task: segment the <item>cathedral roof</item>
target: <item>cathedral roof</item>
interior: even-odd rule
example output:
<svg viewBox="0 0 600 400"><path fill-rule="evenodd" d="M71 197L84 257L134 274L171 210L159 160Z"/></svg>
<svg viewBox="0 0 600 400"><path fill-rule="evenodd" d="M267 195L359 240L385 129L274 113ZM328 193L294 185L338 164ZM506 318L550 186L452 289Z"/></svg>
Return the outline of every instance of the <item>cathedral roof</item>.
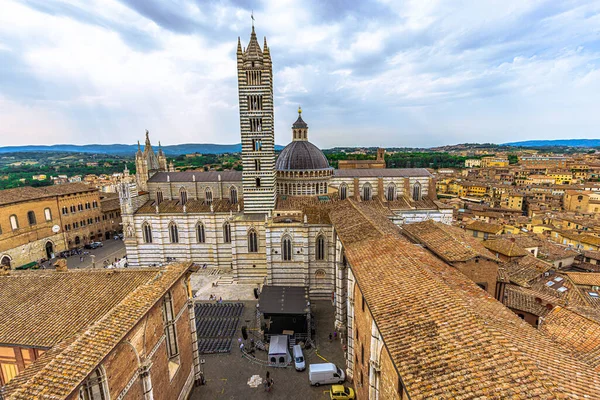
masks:
<svg viewBox="0 0 600 400"><path fill-rule="evenodd" d="M432 177L431 173L426 168L400 168L378 169L364 169L359 168L355 169L338 169L334 170L334 176L339 177L352 177L350 178L359 177Z"/></svg>
<svg viewBox="0 0 600 400"><path fill-rule="evenodd" d="M326 169L330 168L329 164L327 159L320 149L313 144L307 141L293 141L284 148L278 157L275 166L277 170L309 170Z"/></svg>
<svg viewBox="0 0 600 400"><path fill-rule="evenodd" d="M231 171L188 171L166 172L158 172L151 177L147 182L218 182L220 175L220 180L226 182L242 182L242 171L237 171L233 170Z"/></svg>

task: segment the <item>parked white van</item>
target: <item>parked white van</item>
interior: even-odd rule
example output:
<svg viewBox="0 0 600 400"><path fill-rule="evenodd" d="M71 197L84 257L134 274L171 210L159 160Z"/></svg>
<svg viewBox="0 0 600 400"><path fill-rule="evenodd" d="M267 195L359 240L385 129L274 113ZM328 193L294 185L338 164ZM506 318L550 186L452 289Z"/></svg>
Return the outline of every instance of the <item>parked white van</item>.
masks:
<svg viewBox="0 0 600 400"><path fill-rule="evenodd" d="M331 363L321 363L317 364L309 364L309 381L311 385L318 386L322 384L339 384L343 383L345 379L345 375L343 371L335 366L335 364Z"/></svg>
<svg viewBox="0 0 600 400"><path fill-rule="evenodd" d="M302 350L300 345L294 345L293 348L293 353L295 368L298 371L304 371L305 369L305 361Z"/></svg>

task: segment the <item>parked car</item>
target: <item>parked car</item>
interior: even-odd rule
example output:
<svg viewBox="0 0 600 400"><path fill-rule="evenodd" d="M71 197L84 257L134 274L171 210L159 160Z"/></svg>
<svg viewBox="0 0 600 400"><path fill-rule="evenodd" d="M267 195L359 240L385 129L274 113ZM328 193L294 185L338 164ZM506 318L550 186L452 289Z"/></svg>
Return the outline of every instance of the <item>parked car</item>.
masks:
<svg viewBox="0 0 600 400"><path fill-rule="evenodd" d="M101 247L103 247L103 243L101 242L91 242L93 243L86 244L84 247L87 249L95 249Z"/></svg>
<svg viewBox="0 0 600 400"><path fill-rule="evenodd" d="M345 378L345 374L341 369L337 368L335 364L331 363L320 363L316 364L309 364L309 381L311 385L318 386L322 384L340 384L344 382Z"/></svg>
<svg viewBox="0 0 600 400"><path fill-rule="evenodd" d="M354 400L355 398L355 394L353 389L351 388L346 387L342 385L333 385L330 390L330 399L335 400Z"/></svg>
<svg viewBox="0 0 600 400"><path fill-rule="evenodd" d="M305 361L303 353L300 345L294 345L293 348L293 353L295 368L298 371L304 371L305 369Z"/></svg>

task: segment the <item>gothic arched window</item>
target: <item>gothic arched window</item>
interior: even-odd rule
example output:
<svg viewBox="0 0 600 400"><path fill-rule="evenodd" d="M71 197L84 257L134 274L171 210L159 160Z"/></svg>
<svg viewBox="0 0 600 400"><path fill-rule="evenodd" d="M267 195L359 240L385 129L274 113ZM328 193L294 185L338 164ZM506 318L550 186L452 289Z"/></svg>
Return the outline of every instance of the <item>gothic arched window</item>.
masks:
<svg viewBox="0 0 600 400"><path fill-rule="evenodd" d="M230 200L232 204L237 204L238 200L237 189L234 185L230 189Z"/></svg>
<svg viewBox="0 0 600 400"><path fill-rule="evenodd" d="M187 192L185 188L181 188L180 191L180 201L182 205L184 205L186 204L188 199Z"/></svg>
<svg viewBox="0 0 600 400"><path fill-rule="evenodd" d="M388 201L393 201L395 198L395 186L394 184L390 184L387 189L387 196L386 196Z"/></svg>
<svg viewBox="0 0 600 400"><path fill-rule="evenodd" d="M205 228L202 222L198 222L196 226L197 242L200 243L205 243L206 238L205 237Z"/></svg>
<svg viewBox="0 0 600 400"><path fill-rule="evenodd" d="M414 201L418 201L421 200L421 186L419 182L418 182L413 185L413 193L412 197Z"/></svg>
<svg viewBox="0 0 600 400"><path fill-rule="evenodd" d="M340 197L341 200L345 200L347 197L347 186L344 184L342 184L339 191Z"/></svg>
<svg viewBox="0 0 600 400"><path fill-rule="evenodd" d="M231 230L229 222L226 221L223 225L223 232L224 242L226 243L230 243L231 241Z"/></svg>
<svg viewBox="0 0 600 400"><path fill-rule="evenodd" d="M364 201L371 200L371 185L368 183L367 183L363 185L363 187L362 200Z"/></svg>
<svg viewBox="0 0 600 400"><path fill-rule="evenodd" d="M157 203L158 204L162 203L164 200L163 192L160 190L159 189L156 193L156 197Z"/></svg>
<svg viewBox="0 0 600 400"><path fill-rule="evenodd" d="M79 393L79 400L105 400L109 399L109 391L107 383L106 375L103 367L100 366L93 371L83 383L80 388Z"/></svg>
<svg viewBox="0 0 600 400"><path fill-rule="evenodd" d="M205 191L205 200L207 204L211 204L213 200L213 194L211 189L210 188L206 188Z"/></svg>
<svg viewBox="0 0 600 400"><path fill-rule="evenodd" d="M292 242L290 237L289 236L285 236L282 241L282 259L285 261L291 261L292 259Z"/></svg>
<svg viewBox="0 0 600 400"><path fill-rule="evenodd" d="M325 260L325 238L322 234L317 237L316 242L316 260Z"/></svg>
<svg viewBox="0 0 600 400"><path fill-rule="evenodd" d="M253 229L249 231L248 236L248 251L251 252L258 252L258 241L257 232Z"/></svg>
<svg viewBox="0 0 600 400"><path fill-rule="evenodd" d="M177 243L179 242L178 231L177 225L173 222L172 221L169 225L169 234L170 242L173 243Z"/></svg>

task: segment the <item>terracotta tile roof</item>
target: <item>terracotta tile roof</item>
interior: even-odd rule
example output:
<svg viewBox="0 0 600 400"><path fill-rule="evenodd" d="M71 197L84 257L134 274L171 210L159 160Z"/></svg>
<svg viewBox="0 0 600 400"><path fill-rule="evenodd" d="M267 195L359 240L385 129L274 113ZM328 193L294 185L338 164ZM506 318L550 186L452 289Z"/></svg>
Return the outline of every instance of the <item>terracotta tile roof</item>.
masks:
<svg viewBox="0 0 600 400"><path fill-rule="evenodd" d="M585 257L596 260L600 260L600 251L599 251L586 250L582 252L582 255Z"/></svg>
<svg viewBox="0 0 600 400"><path fill-rule="evenodd" d="M533 291L509 284L505 288L503 304L510 308L530 313L539 317L543 317L547 315L549 311L547 307L535 300L544 297ZM556 299L552 297L545 299L545 302L556 306Z"/></svg>
<svg viewBox="0 0 600 400"><path fill-rule="evenodd" d="M543 240L535 234L533 235L522 234L512 235L505 234L500 237L509 240L513 239L517 245L523 248L527 248L540 247Z"/></svg>
<svg viewBox="0 0 600 400"><path fill-rule="evenodd" d="M27 187L21 187L17 188L0 190L0 205L10 204L15 203L29 201L53 196L44 193L39 190L39 188Z"/></svg>
<svg viewBox="0 0 600 400"><path fill-rule="evenodd" d="M111 198L107 199L102 199L100 203L101 207L101 209L103 212L116 210L120 210L120 200L117 198Z"/></svg>
<svg viewBox="0 0 600 400"><path fill-rule="evenodd" d="M279 211L295 211L301 214L293 217L290 216L277 218L274 219L275 222L281 222L286 219L290 218L298 220L298 222L303 222L303 216L307 215L307 222L311 224L331 224L329 217L329 212L331 208L336 206L340 201L336 195L304 196L279 195L276 200L275 215Z"/></svg>
<svg viewBox="0 0 600 400"><path fill-rule="evenodd" d="M393 226L380 226L362 213L356 204L351 203L332 210L331 217L356 280L396 368L402 377L411 399L468 399L472 398L555 399L600 398L600 378L586 368L585 364L573 358L478 287L461 273L418 246L412 244L394 231Z"/></svg>
<svg viewBox="0 0 600 400"><path fill-rule="evenodd" d="M596 246L600 246L600 237L595 236L587 234L580 234L564 231L554 230L564 237L569 239L578 241L582 243L591 244Z"/></svg>
<svg viewBox="0 0 600 400"><path fill-rule="evenodd" d="M36 188L28 186L10 189L0 190L0 205L16 203L63 195L78 193L83 192L97 191L97 189L82 183L68 183L70 184L56 185Z"/></svg>
<svg viewBox="0 0 600 400"><path fill-rule="evenodd" d="M384 202L389 209L394 210L399 210L422 209L436 209L440 208L434 200L424 197L420 200L415 201L411 198L403 197L399 197L398 199L391 201Z"/></svg>
<svg viewBox="0 0 600 400"><path fill-rule="evenodd" d="M70 183L66 184L57 185L41 187L39 189L48 195L54 195L59 196L72 194L86 192L97 192L98 189L88 185L84 183Z"/></svg>
<svg viewBox="0 0 600 400"><path fill-rule="evenodd" d="M465 231L459 228L436 222L432 220L428 220L423 222L417 223L406 224L402 226L402 232L415 241L426 246L431 251L439 257L448 262L467 261L477 257L481 257L489 259L496 260L496 257L487 250L480 241L467 235Z"/></svg>
<svg viewBox="0 0 600 400"><path fill-rule="evenodd" d="M502 225L495 224L479 221L475 221L465 227L465 229L493 234L500 234L503 229Z"/></svg>
<svg viewBox="0 0 600 400"><path fill-rule="evenodd" d="M7 276L0 276L0 285L2 292L0 299L0 343L49 348L97 320L121 301L132 291L156 275L156 271L146 269L140 270L134 269L120 270L116 273L108 274L106 269L84 269L59 273L52 270L25 271L18 273L13 271Z"/></svg>
<svg viewBox="0 0 600 400"><path fill-rule="evenodd" d="M572 272L567 272L565 273L576 285L589 286L600 286L600 273L594 273Z"/></svg>
<svg viewBox="0 0 600 400"><path fill-rule="evenodd" d="M219 182L219 175L222 182L242 182L242 171L237 171L210 171L206 172L202 171L192 171L170 172L158 172L148 179L148 182L168 182L166 181L175 182Z"/></svg>
<svg viewBox="0 0 600 400"><path fill-rule="evenodd" d="M593 303L591 303L585 294L569 279L567 275L561 274L549 274L549 276L544 275L530 282L530 289L537 292L537 293L555 297L557 299L557 303L561 302L570 307L582 307L584 308L593 307Z"/></svg>
<svg viewBox="0 0 600 400"><path fill-rule="evenodd" d="M563 307L557 306L544 318L539 328L540 331L549 337L559 345L571 350L578 359L592 366L595 371L600 372L600 323Z"/></svg>
<svg viewBox="0 0 600 400"><path fill-rule="evenodd" d="M528 255L515 259L502 265L508 275L511 282L523 287L531 287L530 282L538 278L546 272L547 272L554 267L552 265L536 258L532 255Z"/></svg>
<svg viewBox="0 0 600 400"><path fill-rule="evenodd" d="M100 318L89 326L54 347L5 386L5 400L60 399L68 397L81 383L123 339L127 334L162 297L170 287L190 269L190 263L172 264L162 269L148 269L154 276L133 290ZM113 275L119 275L121 271L110 270Z"/></svg>
<svg viewBox="0 0 600 400"><path fill-rule="evenodd" d="M526 255L530 253L523 249L514 242L510 240L506 239L496 239L492 240L485 240L482 245L493 253L498 253L508 257L521 257Z"/></svg>
<svg viewBox="0 0 600 400"><path fill-rule="evenodd" d="M228 199L219 200L219 199L212 200L213 212L238 212L238 205L241 212L243 210L243 201L241 200L236 204L231 203ZM179 200L165 200L158 205L159 213L184 213L184 208ZM202 200L188 200L186 204L186 213L207 213L211 212L210 204ZM134 213L139 214L156 214L156 200L149 200Z"/></svg>

